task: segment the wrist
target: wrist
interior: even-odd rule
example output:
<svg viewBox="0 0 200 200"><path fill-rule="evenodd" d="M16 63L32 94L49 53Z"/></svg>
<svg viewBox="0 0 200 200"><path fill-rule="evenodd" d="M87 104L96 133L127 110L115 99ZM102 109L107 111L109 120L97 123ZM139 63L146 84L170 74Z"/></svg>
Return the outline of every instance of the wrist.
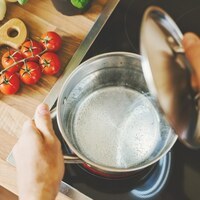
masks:
<svg viewBox="0 0 200 200"><path fill-rule="evenodd" d="M32 195L31 194L25 195L21 195L21 197L19 197L19 200L28 200L26 199L31 200L55 200L56 196L57 195L52 195L45 193L43 193L39 195L34 195L36 194Z"/></svg>
<svg viewBox="0 0 200 200"><path fill-rule="evenodd" d="M36 190L32 191L34 190L28 192L28 191L25 193L21 193L19 196L19 200L55 200L56 196L57 196L57 192L53 192L50 187L49 190Z"/></svg>

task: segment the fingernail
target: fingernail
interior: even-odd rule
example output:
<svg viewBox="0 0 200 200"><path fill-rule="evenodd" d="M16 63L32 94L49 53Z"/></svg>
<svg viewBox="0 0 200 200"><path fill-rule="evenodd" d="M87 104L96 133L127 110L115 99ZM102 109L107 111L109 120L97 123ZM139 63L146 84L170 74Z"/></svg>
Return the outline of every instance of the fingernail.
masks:
<svg viewBox="0 0 200 200"><path fill-rule="evenodd" d="M37 108L37 112L41 115L45 115L50 114L49 108L48 105L44 104L40 104Z"/></svg>
<svg viewBox="0 0 200 200"><path fill-rule="evenodd" d="M199 40L198 36L194 35L196 34L190 33L188 33L184 35L183 44L185 48L186 49L196 44Z"/></svg>

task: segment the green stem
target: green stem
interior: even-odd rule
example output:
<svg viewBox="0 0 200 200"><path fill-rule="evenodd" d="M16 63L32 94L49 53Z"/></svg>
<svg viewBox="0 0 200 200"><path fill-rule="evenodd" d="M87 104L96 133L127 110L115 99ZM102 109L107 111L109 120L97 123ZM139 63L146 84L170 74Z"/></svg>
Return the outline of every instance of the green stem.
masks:
<svg viewBox="0 0 200 200"><path fill-rule="evenodd" d="M27 58L25 58L14 63L8 67L4 69L1 71L0 70L0 75L1 75L8 70L14 66L22 62L24 62L24 63L29 59L37 56L40 57L40 55L41 55L47 51L47 48L45 49L41 52L39 52L41 53L35 56L33 56L33 55Z"/></svg>

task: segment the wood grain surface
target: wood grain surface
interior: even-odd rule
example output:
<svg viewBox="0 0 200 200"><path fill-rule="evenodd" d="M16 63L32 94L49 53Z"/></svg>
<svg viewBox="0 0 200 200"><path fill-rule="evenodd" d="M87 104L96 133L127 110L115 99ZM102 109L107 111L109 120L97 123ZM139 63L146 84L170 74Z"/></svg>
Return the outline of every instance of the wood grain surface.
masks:
<svg viewBox="0 0 200 200"><path fill-rule="evenodd" d="M18 49L25 40L26 40L27 36L27 30L25 25L22 20L21 20L17 18L13 18L0 27L0 45L7 45L15 49ZM12 32L15 31L16 31L17 35L14 37L12 36Z"/></svg>
<svg viewBox="0 0 200 200"><path fill-rule="evenodd" d="M21 7L18 3L7 3L7 13L5 19L0 24L1 26L10 19L15 18L21 19L25 24L28 30L28 37L38 40L42 33L49 31L56 31L63 38L63 45L58 54L61 60L62 66L61 73L78 47L91 28L108 0L93 0L92 4L88 11L81 15L71 16L65 16L58 12L53 6L51 0L29 0L27 4ZM22 126L25 120L32 117L36 108L44 99L56 81L59 77L59 75L55 76L51 76L43 75L43 76L39 83L33 86L26 86L22 84L20 90L14 95L6 95L0 94L0 187L0 200L1 198L1 191L5 188L17 195L16 178L16 173L15 168L5 161L7 157L19 137L21 133ZM57 199L70 199L61 194L60 193ZM0 48L1 53L5 51L5 46Z"/></svg>

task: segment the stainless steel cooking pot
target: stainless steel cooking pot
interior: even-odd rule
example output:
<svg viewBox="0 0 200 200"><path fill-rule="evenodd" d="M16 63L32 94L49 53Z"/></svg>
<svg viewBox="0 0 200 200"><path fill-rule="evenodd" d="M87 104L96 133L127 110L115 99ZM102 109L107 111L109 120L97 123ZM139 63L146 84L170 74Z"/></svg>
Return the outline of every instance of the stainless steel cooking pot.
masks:
<svg viewBox="0 0 200 200"><path fill-rule="evenodd" d="M175 142L177 137L161 114L154 99L149 92L144 77L141 66L141 56L132 53L122 52L113 52L96 56L86 61L76 68L65 82L58 99L57 108L57 120L61 134L69 147L75 156L65 156L67 162L76 162L77 160L87 164L92 168L108 174L114 174L134 172L145 168L151 165L157 161L168 152Z"/></svg>

